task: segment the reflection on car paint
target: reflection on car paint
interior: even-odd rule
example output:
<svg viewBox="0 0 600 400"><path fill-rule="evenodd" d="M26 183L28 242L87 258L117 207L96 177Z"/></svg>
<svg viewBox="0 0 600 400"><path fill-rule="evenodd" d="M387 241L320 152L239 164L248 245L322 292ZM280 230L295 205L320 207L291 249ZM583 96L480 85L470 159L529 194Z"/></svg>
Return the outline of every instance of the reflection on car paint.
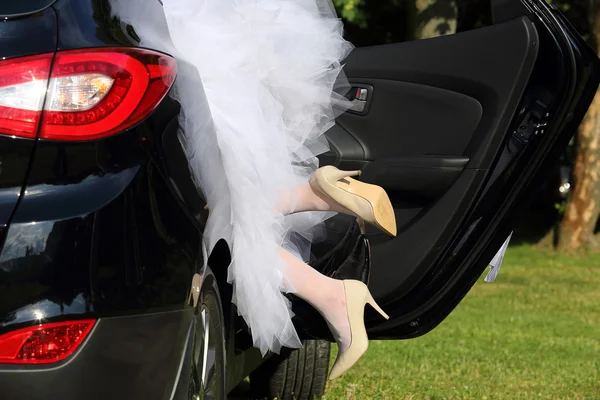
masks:
<svg viewBox="0 0 600 400"><path fill-rule="evenodd" d="M39 255L45 251L48 238L54 224L51 220L44 222L35 222L19 224L16 223L11 225L2 251L0 254L0 269L9 272L12 265L9 261L21 258Z"/></svg>
<svg viewBox="0 0 600 400"><path fill-rule="evenodd" d="M88 175L79 182L60 185L39 184L28 187L24 193L26 199L17 210L14 217L14 222L30 221L33 214L37 220L58 220L72 217L78 215L86 215L107 205L126 189L140 168L136 166L124 169L120 172L108 173L101 175ZM46 207L47 204L54 204L54 207Z"/></svg>
<svg viewBox="0 0 600 400"><path fill-rule="evenodd" d="M93 311L93 306L83 293L79 293L70 303L59 303L49 300L45 300L29 305L23 307L15 311L1 316L0 323L0 328L10 324L17 324L34 320L40 323L46 322L47 318L65 315L81 314Z"/></svg>

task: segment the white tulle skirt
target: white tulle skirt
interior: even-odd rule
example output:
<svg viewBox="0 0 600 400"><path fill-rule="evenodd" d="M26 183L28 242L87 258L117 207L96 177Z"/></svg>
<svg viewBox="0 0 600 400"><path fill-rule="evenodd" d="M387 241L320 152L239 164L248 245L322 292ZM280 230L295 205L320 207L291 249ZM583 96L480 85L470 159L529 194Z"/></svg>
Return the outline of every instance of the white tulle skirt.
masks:
<svg viewBox="0 0 600 400"><path fill-rule="evenodd" d="M338 93L344 87L340 63L353 47L341 37L343 28L329 0L163 0L165 14L174 48L150 29L137 32L144 42L154 46L160 44L197 69L201 80L180 68L175 95L182 105L181 138L195 180L207 199L210 215L205 234L205 245L209 253L220 239L226 240L232 252L232 263L229 267L228 280L233 286L233 300L251 331L255 345L264 353L301 345L291 321L292 314L283 292L293 292L293 286L285 278L285 268L279 255L281 246L307 261L310 242L314 240L314 227L325 217L318 213L301 213L286 217L275 208L282 194L305 182L318 165L317 155L329 149L323 133L334 124L334 116L346 106ZM113 10L122 18L131 20L157 18L143 14L143 10L129 10L125 0Z"/></svg>

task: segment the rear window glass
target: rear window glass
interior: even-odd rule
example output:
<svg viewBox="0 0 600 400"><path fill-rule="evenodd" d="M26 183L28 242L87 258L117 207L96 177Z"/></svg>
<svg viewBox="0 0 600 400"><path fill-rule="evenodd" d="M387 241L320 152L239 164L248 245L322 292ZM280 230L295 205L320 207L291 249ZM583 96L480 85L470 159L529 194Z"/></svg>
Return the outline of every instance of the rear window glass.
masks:
<svg viewBox="0 0 600 400"><path fill-rule="evenodd" d="M23 14L27 14L41 10L53 4L57 0L0 0L0 16L4 17L15 16Z"/></svg>

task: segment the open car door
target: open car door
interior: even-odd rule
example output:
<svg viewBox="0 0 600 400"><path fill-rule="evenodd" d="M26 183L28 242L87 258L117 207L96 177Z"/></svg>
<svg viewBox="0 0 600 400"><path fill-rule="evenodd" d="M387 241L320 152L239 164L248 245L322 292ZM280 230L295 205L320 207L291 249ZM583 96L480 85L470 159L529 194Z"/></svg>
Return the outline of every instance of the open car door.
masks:
<svg viewBox="0 0 600 400"><path fill-rule="evenodd" d="M493 2L494 25L472 31L426 40L356 49L346 61L345 72L353 87L353 110L340 117L337 125L327 133L332 149L326 160L342 169L363 169L361 180L381 185L389 193L396 211L398 237L390 238L373 231L370 236L372 268L369 286L375 298L391 318L388 322L367 311L367 325L371 339L399 339L419 336L433 329L454 309L480 276L512 230L519 212L534 193L575 132L590 104L598 86L599 60L557 9L540 0L502 0Z"/></svg>

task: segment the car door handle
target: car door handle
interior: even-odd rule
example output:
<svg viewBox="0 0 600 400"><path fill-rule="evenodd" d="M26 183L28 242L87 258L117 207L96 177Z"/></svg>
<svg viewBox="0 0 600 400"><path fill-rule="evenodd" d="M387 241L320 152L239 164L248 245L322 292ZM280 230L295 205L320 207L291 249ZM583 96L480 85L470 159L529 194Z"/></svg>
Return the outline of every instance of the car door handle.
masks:
<svg viewBox="0 0 600 400"><path fill-rule="evenodd" d="M367 103L366 100L354 99L352 100L351 101L351 106L349 110L352 111L359 113L364 113L366 108Z"/></svg>
<svg viewBox="0 0 600 400"><path fill-rule="evenodd" d="M348 111L353 113L360 114L366 114L368 110L371 101L373 88L371 85L359 85L357 84L352 86L351 90L349 92L349 98L351 105Z"/></svg>
<svg viewBox="0 0 600 400"><path fill-rule="evenodd" d="M366 102L369 96L369 92L368 88L364 88L360 87L362 88L353 88L355 99L357 100Z"/></svg>

